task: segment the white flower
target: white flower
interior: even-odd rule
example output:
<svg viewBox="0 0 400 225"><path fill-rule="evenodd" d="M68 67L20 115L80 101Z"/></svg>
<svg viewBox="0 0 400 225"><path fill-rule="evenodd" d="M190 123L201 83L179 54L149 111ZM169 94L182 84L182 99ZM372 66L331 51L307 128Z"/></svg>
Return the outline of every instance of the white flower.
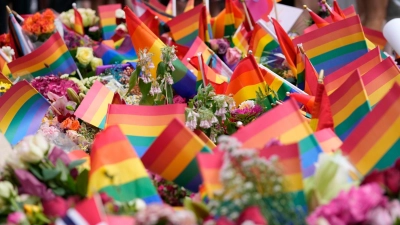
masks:
<svg viewBox="0 0 400 225"><path fill-rule="evenodd" d="M153 96L161 93L161 90L159 86L158 82L154 81L156 82L153 82L150 90L150 94Z"/></svg>
<svg viewBox="0 0 400 225"><path fill-rule="evenodd" d="M396 219L400 219L400 204L399 200L394 200L390 202L390 206L389 207L391 216L393 221L396 221Z"/></svg>
<svg viewBox="0 0 400 225"><path fill-rule="evenodd" d="M1 181L0 184L0 197L6 199L12 196L12 195L16 195L16 192L12 184L8 181Z"/></svg>
<svg viewBox="0 0 400 225"><path fill-rule="evenodd" d="M244 183L244 188L247 189L252 189L254 187L253 183L249 182L245 182L247 183Z"/></svg>
<svg viewBox="0 0 400 225"><path fill-rule="evenodd" d="M18 169L25 169L26 167L26 165L22 162L20 158L17 154L18 153L14 151L14 154L10 154L6 160L6 165L13 169L13 170Z"/></svg>
<svg viewBox="0 0 400 225"><path fill-rule="evenodd" d="M134 202L135 207L137 211L141 211L145 209L146 208L146 204L143 200L138 198L138 200L137 198Z"/></svg>
<svg viewBox="0 0 400 225"><path fill-rule="evenodd" d="M43 135L39 134L37 134L37 135L25 137L22 141L15 146L15 149L21 160L21 161L31 163L35 163L41 160L49 149L49 144Z"/></svg>
<svg viewBox="0 0 400 225"><path fill-rule="evenodd" d="M213 123L218 123L218 119L214 116L213 116L210 122Z"/></svg>
<svg viewBox="0 0 400 225"><path fill-rule="evenodd" d="M126 25L122 23L120 24L116 27L116 30L121 30L125 32L127 32L128 31Z"/></svg>
<svg viewBox="0 0 400 225"><path fill-rule="evenodd" d="M210 121L206 120L202 120L201 122L200 120L200 125L199 126L206 129L210 128L212 124L211 123Z"/></svg>
<svg viewBox="0 0 400 225"><path fill-rule="evenodd" d="M14 49L13 49L9 46L3 46L2 49L3 52L7 55L11 62L12 59L12 56L16 54L15 53Z"/></svg>
<svg viewBox="0 0 400 225"><path fill-rule="evenodd" d="M251 109L255 106L255 102L251 100L247 100L243 102L239 105L240 110L241 109Z"/></svg>
<svg viewBox="0 0 400 225"><path fill-rule="evenodd" d="M115 14L116 18L120 18L125 19L126 17L125 18L125 14L124 10L121 9L117 9L115 12Z"/></svg>

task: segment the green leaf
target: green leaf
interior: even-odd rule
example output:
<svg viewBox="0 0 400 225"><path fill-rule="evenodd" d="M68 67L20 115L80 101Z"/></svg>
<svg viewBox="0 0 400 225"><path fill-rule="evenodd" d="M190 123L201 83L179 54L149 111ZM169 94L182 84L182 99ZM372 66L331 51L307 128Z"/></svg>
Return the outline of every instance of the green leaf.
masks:
<svg viewBox="0 0 400 225"><path fill-rule="evenodd" d="M42 170L43 176L43 180L46 181L50 180L56 177L60 174L60 171L56 169L49 169L45 168Z"/></svg>
<svg viewBox="0 0 400 225"><path fill-rule="evenodd" d="M75 107L73 107L69 105L65 107L67 108L65 109L72 111L76 110L73 108Z"/></svg>
<svg viewBox="0 0 400 225"><path fill-rule="evenodd" d="M79 159L81 160L76 160L71 162L68 166L69 171L70 170L79 166L83 164L88 160L85 159Z"/></svg>
<svg viewBox="0 0 400 225"><path fill-rule="evenodd" d="M151 83L144 83L142 79L139 79L139 87L141 92L143 96L147 96L149 93L151 88L151 84L153 83L149 82Z"/></svg>
<svg viewBox="0 0 400 225"><path fill-rule="evenodd" d="M43 180L43 177L40 170L34 166L31 166L29 169L30 173L31 171L33 175L37 178L41 180Z"/></svg>
<svg viewBox="0 0 400 225"><path fill-rule="evenodd" d="M166 69L166 65L165 63L161 61L158 65L157 68L156 72L157 76L155 77L160 78L161 78L160 81L163 77L164 78L166 72L165 67Z"/></svg>
<svg viewBox="0 0 400 225"><path fill-rule="evenodd" d="M167 97L166 95L169 104L173 104L173 93L172 86L168 84L167 85L166 91Z"/></svg>
<svg viewBox="0 0 400 225"><path fill-rule="evenodd" d="M138 76L139 71L141 71L141 67L139 66L137 66L136 70L134 70L131 74L131 75L129 83L129 87L127 92L126 95L128 95L135 86L137 82Z"/></svg>
<svg viewBox="0 0 400 225"><path fill-rule="evenodd" d="M85 197L87 193L88 183L89 175L89 171L85 169L79 174L76 180L76 184L77 192L80 196Z"/></svg>
<svg viewBox="0 0 400 225"><path fill-rule="evenodd" d="M60 187L58 187L51 190L56 194L56 195L61 196L65 195L66 191L62 188Z"/></svg>
<svg viewBox="0 0 400 225"><path fill-rule="evenodd" d="M63 162L59 159L58 159L56 163L56 169L60 171L61 171L61 178L60 176L61 181L66 182L68 179L69 173L70 171Z"/></svg>
<svg viewBox="0 0 400 225"><path fill-rule="evenodd" d="M209 215L210 213L207 207L207 206L200 202L193 202L189 197L185 198L183 202L184 208L193 212L198 220L202 220L206 219Z"/></svg>

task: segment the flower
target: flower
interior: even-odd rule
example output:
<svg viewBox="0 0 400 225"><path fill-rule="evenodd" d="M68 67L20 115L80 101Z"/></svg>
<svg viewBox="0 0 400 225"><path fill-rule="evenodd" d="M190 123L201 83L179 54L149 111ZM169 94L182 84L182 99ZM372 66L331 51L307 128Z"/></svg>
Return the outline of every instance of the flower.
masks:
<svg viewBox="0 0 400 225"><path fill-rule="evenodd" d="M153 81L151 87L151 88L149 93L153 96L161 93L161 90L158 82L157 81Z"/></svg>
<svg viewBox="0 0 400 225"><path fill-rule="evenodd" d="M20 158L22 162L33 163L35 163L43 159L44 155L48 151L50 146L44 136L40 134L36 134L36 135L27 136L20 142L16 145L14 149L16 153Z"/></svg>
<svg viewBox="0 0 400 225"><path fill-rule="evenodd" d="M10 154L6 160L6 165L10 167L10 168L14 170L17 169L25 169L26 167L25 163L20 159L19 155L15 154Z"/></svg>
<svg viewBox="0 0 400 225"><path fill-rule="evenodd" d="M40 128L38 132L39 133L45 137L46 139L51 141L58 137L59 133L60 135L60 131L57 127L53 126L49 126L49 124L47 123L43 123Z"/></svg>
<svg viewBox="0 0 400 225"><path fill-rule="evenodd" d="M76 57L81 64L85 66L87 66L93 59L94 58L93 53L93 49L88 47L78 47L77 50Z"/></svg>
<svg viewBox="0 0 400 225"><path fill-rule="evenodd" d="M226 55L226 61L229 66L233 66L235 65L240 61L241 57L241 53L239 49L235 47L236 48L228 48Z"/></svg>
<svg viewBox="0 0 400 225"><path fill-rule="evenodd" d="M115 14L116 18L120 18L125 19L126 18L125 15L125 11L121 9L117 9L115 12Z"/></svg>
<svg viewBox="0 0 400 225"><path fill-rule="evenodd" d="M13 57L15 54L14 48L13 50L10 46L3 46L1 49L9 59L11 61Z"/></svg>
<svg viewBox="0 0 400 225"><path fill-rule="evenodd" d="M14 213L10 213L7 217L7 225L17 225L22 223L26 218L25 214L21 212L12 212Z"/></svg>
<svg viewBox="0 0 400 225"><path fill-rule="evenodd" d="M17 179L18 179L20 186L19 192L27 194L36 196L43 199L44 200L50 200L54 198L55 196L53 192L49 189L34 176L29 172L27 170L17 169L15 170L14 171Z"/></svg>
<svg viewBox="0 0 400 225"><path fill-rule="evenodd" d="M150 83L152 75L151 74L151 69L155 68L154 63L153 65L152 59L153 53L149 52L148 51L147 49L141 50L140 48L139 53L139 57L137 65L141 67L142 73L141 79L142 79L144 83Z"/></svg>
<svg viewBox="0 0 400 225"><path fill-rule="evenodd" d="M88 29L90 33L91 32L96 32L100 29L99 26L93 26Z"/></svg>
<svg viewBox="0 0 400 225"><path fill-rule="evenodd" d="M4 34L0 35L0 47L7 46L11 45L10 44L10 38L9 34Z"/></svg>
<svg viewBox="0 0 400 225"><path fill-rule="evenodd" d="M90 63L92 70L95 71L98 66L102 66L103 64L103 60L100 58L94 57Z"/></svg>
<svg viewBox="0 0 400 225"><path fill-rule="evenodd" d="M60 196L56 196L56 197L49 200L42 200L43 211L46 216L54 218L59 217L61 217L65 215L69 207L67 201L61 197Z"/></svg>
<svg viewBox="0 0 400 225"><path fill-rule="evenodd" d="M146 203L141 199L138 198L134 200L135 209L138 211L141 211L145 209L146 207Z"/></svg>
<svg viewBox="0 0 400 225"><path fill-rule="evenodd" d="M166 46L162 48L161 49L161 59L164 63L168 65L171 71L174 71L175 69L173 65L173 62L178 59L176 55L176 47L174 46Z"/></svg>
<svg viewBox="0 0 400 225"><path fill-rule="evenodd" d="M63 129L67 129L77 131L79 129L80 125L79 121L74 119L70 117L66 119L60 124L60 127Z"/></svg>
<svg viewBox="0 0 400 225"><path fill-rule="evenodd" d="M35 78L31 83L32 86L37 90L46 98L50 100L55 101L60 97L64 96L68 98L67 94L67 90L68 88L72 88L76 93L80 93L80 89L76 83L71 80L67 80L63 79L57 76L51 75L50 76L40 77ZM49 95L49 91L50 92L55 95L53 99L50 99Z"/></svg>
<svg viewBox="0 0 400 225"><path fill-rule="evenodd" d="M11 86L11 84L0 82L0 93L5 93Z"/></svg>
<svg viewBox="0 0 400 225"><path fill-rule="evenodd" d="M247 100L243 102L239 105L239 109L251 109L255 106L255 102L252 100Z"/></svg>
<svg viewBox="0 0 400 225"><path fill-rule="evenodd" d="M186 103L186 99L183 98L179 95L175 95L173 98L174 105L175 104L177 104Z"/></svg>
<svg viewBox="0 0 400 225"><path fill-rule="evenodd" d="M17 194L12 184L8 181L0 181L0 198L7 199Z"/></svg>

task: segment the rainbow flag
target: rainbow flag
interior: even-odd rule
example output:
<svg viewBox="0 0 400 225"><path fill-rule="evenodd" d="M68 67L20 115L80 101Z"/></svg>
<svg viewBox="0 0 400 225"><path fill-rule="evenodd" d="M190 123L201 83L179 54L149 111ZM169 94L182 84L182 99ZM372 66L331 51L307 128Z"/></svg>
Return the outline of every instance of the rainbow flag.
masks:
<svg viewBox="0 0 400 225"><path fill-rule="evenodd" d="M279 158L278 161L283 171L283 175L285 184L285 192L292 194L293 202L296 207L301 207L305 210L307 210L307 204L305 195L304 191L300 157L299 148L298 144L294 144L278 146L272 146L265 148L260 151L259 156L267 159L273 156L277 156Z"/></svg>
<svg viewBox="0 0 400 225"><path fill-rule="evenodd" d="M333 0L333 10L339 15L343 18L346 18L346 14L345 13L340 7L337 1L335 0Z"/></svg>
<svg viewBox="0 0 400 225"><path fill-rule="evenodd" d="M83 20L81 16L79 11L75 8L73 9L74 11L74 31L79 34L82 35L84 35L85 34L84 29Z"/></svg>
<svg viewBox="0 0 400 225"><path fill-rule="evenodd" d="M42 45L29 54L12 61L8 66L14 78L31 74L34 77L43 76L52 74L56 75L61 74L69 74L78 69L70 53L61 36L56 32Z"/></svg>
<svg viewBox="0 0 400 225"><path fill-rule="evenodd" d="M252 50L252 51L257 62L258 63L262 62L260 61L267 62L276 59L275 53L282 53L282 51L277 41L267 32L259 25L255 23L253 32L251 36L250 45L249 49ZM266 58L265 60L262 58Z"/></svg>
<svg viewBox="0 0 400 225"><path fill-rule="evenodd" d="M185 122L185 112L186 104L171 104L173 105L149 106L123 105L109 105L106 120L106 127L113 125L119 125L122 131L127 137L139 156L141 158L153 142L161 133L170 122L175 118L177 118L181 121Z"/></svg>
<svg viewBox="0 0 400 225"><path fill-rule="evenodd" d="M374 107L386 94L390 88L395 83L400 84L400 71L398 67L392 58L387 58L384 60L362 76L362 80L365 86L366 92L368 96L371 106Z"/></svg>
<svg viewBox="0 0 400 225"><path fill-rule="evenodd" d="M400 126L400 110L399 106L400 102L400 86L397 84L394 85L380 102L376 106L361 122L348 137L341 147L342 151L347 155L350 161L358 170L362 175L366 175L374 169L384 169L394 164L394 163L400 156L399 152L400 146L400 138L399 134Z"/></svg>
<svg viewBox="0 0 400 225"><path fill-rule="evenodd" d="M355 127L363 118L366 115L371 111L371 108L364 85L357 69L339 88L329 95L329 100L331 105L331 109L333 117L335 131L341 140L345 140Z"/></svg>
<svg viewBox="0 0 400 225"><path fill-rule="evenodd" d="M311 129L301 112L296 102L291 98L282 104L272 109L241 129L236 132L232 136L238 139L239 142L243 143L243 148L263 148L267 142L274 138L278 138L282 144L287 144L298 143L301 154L303 177L308 177L313 174L315 169L314 164L318 159L318 154L322 151L318 143L315 138Z"/></svg>
<svg viewBox="0 0 400 225"><path fill-rule="evenodd" d="M330 94L342 85L349 77L355 70L359 70L361 77L370 70L381 62L381 58L379 48L375 48L375 49L370 51L359 58L355 60L344 66L338 70L332 73L328 76L324 78L324 82L327 94Z"/></svg>
<svg viewBox="0 0 400 225"><path fill-rule="evenodd" d="M114 96L114 93L105 86L100 82L96 81L90 89L81 103L77 109L74 114L79 118L101 129L104 129L106 120L107 109L109 104L111 104Z"/></svg>
<svg viewBox="0 0 400 225"><path fill-rule="evenodd" d="M200 130L195 130L193 131L208 147L208 148L212 150L213 149L216 147L215 143L209 139L207 135L206 135Z"/></svg>
<svg viewBox="0 0 400 225"><path fill-rule="evenodd" d="M188 0L186 5L184 9L184 12L188 12L189 11L195 7L194 4L195 4L194 0ZM166 8L164 9L167 14L172 15L172 8L173 4L172 0L170 0L167 6L163 8Z"/></svg>
<svg viewBox="0 0 400 225"><path fill-rule="evenodd" d="M206 153L211 153L211 151L205 143L195 134L187 128L181 120L174 118L153 143L141 158L142 161L146 168L154 173L158 174L165 179L171 181L194 192L198 192L202 181L196 156L199 152Z"/></svg>
<svg viewBox="0 0 400 225"><path fill-rule="evenodd" d="M319 76L317 72L307 56L308 55L304 55L304 60L305 68L304 67L305 74L305 91L307 94L315 96L316 94L318 82L318 76Z"/></svg>
<svg viewBox="0 0 400 225"><path fill-rule="evenodd" d="M330 103L328 96L325 89L325 85L322 83L318 83L317 88L313 109L311 114L310 127L311 127L313 131L318 131L327 128L332 129L335 127L334 126Z"/></svg>
<svg viewBox="0 0 400 225"><path fill-rule="evenodd" d="M223 185L220 179L220 172L223 162L224 152L218 150L213 152L213 154L203 153L197 153L197 160L202 178L203 182L203 186L206 192L209 199L214 199L214 192L222 189Z"/></svg>
<svg viewBox="0 0 400 225"><path fill-rule="evenodd" d="M13 85L13 83L9 80L7 76L6 76L2 73L0 71L0 82L3 83Z"/></svg>
<svg viewBox="0 0 400 225"><path fill-rule="evenodd" d="M228 78L228 80L231 79L231 78L233 74L232 70L228 67L216 53L212 52L210 66L216 73Z"/></svg>
<svg viewBox="0 0 400 225"><path fill-rule="evenodd" d="M189 11L179 15L167 22L167 24L170 28L172 36L176 43L189 47L190 47L196 38L197 37L204 41L209 41L206 39L207 27L207 19L206 8L204 5L200 4L193 9Z"/></svg>
<svg viewBox="0 0 400 225"><path fill-rule="evenodd" d="M117 26L115 13L117 9L121 9L121 4L111 4L107 5L102 5L98 6L98 11L100 19L100 24L102 28L103 35L103 39L106 40L111 39L111 38L114 34Z"/></svg>
<svg viewBox="0 0 400 225"><path fill-rule="evenodd" d="M256 99L257 96L256 91L265 91L266 84L259 68L255 59L253 55L248 55L247 57L240 61L235 70L229 83L225 94L228 95L232 94L235 101L237 105L247 100Z"/></svg>
<svg viewBox="0 0 400 225"><path fill-rule="evenodd" d="M35 134L39 128L44 117L50 105L48 101L39 93L25 80L19 82L11 87L0 99L0 130L4 135L9 143L12 145L16 144L26 136Z"/></svg>
<svg viewBox="0 0 400 225"><path fill-rule="evenodd" d="M186 59L192 58L192 57L197 56L198 53L202 53L202 55L204 62L208 65L210 62L212 58L212 50L209 50L208 46L199 38L197 36L196 38L186 54L183 58L184 59L185 59L183 62L186 66L188 63L188 61Z"/></svg>
<svg viewBox="0 0 400 225"><path fill-rule="evenodd" d="M330 23L326 21L326 20L322 18L317 14L312 11L307 9L309 13L311 18L314 22L317 27L320 28L321 28L330 24Z"/></svg>
<svg viewBox="0 0 400 225"><path fill-rule="evenodd" d="M293 40L294 44L302 44L303 47L307 55L317 71L324 70L326 76L329 76L333 72L339 69L345 65L357 59L369 51L368 50L361 24L358 16L353 17L336 22L324 27L302 35Z"/></svg>
<svg viewBox="0 0 400 225"><path fill-rule="evenodd" d="M135 50L130 39L131 38L124 38L124 40L118 49L116 50L106 45L101 43L94 51L94 55L97 57L102 58L103 62L104 65L108 65L112 64L121 63L132 62L137 61L138 58Z"/></svg>
<svg viewBox="0 0 400 225"><path fill-rule="evenodd" d="M332 153L339 149L341 147L342 143L342 142L339 137L335 134L333 130L329 128L325 128L314 133L314 135L319 143L322 149L325 153Z"/></svg>
<svg viewBox="0 0 400 225"><path fill-rule="evenodd" d="M9 76L11 73L8 66L7 62L1 55L0 58L0 73L1 73L6 76Z"/></svg>
<svg viewBox="0 0 400 225"><path fill-rule="evenodd" d="M242 53L242 55L247 55L247 53L249 49L249 44L248 39L249 33L243 24L243 22L238 28L232 38L232 41L235 47L237 47ZM253 53L254 55L254 52Z"/></svg>
<svg viewBox="0 0 400 225"><path fill-rule="evenodd" d="M366 37L369 40L374 44L377 46L383 51L387 43L387 41L383 35L384 34L380 31L373 30L366 27L363 27L363 30Z"/></svg>
<svg viewBox="0 0 400 225"><path fill-rule="evenodd" d="M152 60L155 66L161 61L161 53L160 49L166 46L155 34L151 32L147 26L140 21L128 7L125 7L126 19L128 29L134 48L138 51L142 49L148 49L149 52L153 54ZM172 86L175 91L181 96L185 98L193 97L196 93L196 77L188 68L184 66L181 61L177 59L173 63L175 69L172 73L172 76L174 83ZM156 73L157 65L151 71L154 78L156 77Z"/></svg>
<svg viewBox="0 0 400 225"><path fill-rule="evenodd" d="M297 46L296 63L296 73L297 87L301 89L301 90L305 90L305 69L304 60L304 56L300 50L300 46Z"/></svg>
<svg viewBox="0 0 400 225"><path fill-rule="evenodd" d="M223 9L214 19L213 17L211 21L213 33L213 37L217 39L227 37L231 38L235 33L235 32L243 21L244 21L244 15L241 11L232 1L233 0L225 0L225 9Z"/></svg>
<svg viewBox="0 0 400 225"><path fill-rule="evenodd" d="M148 9L146 9L144 13L139 17L142 22L147 25L147 26L155 35L160 36L160 32L162 24L161 25L160 21L156 15Z"/></svg>
<svg viewBox="0 0 400 225"><path fill-rule="evenodd" d="M162 202L150 178L140 159L121 130L118 126L110 126L96 135L92 147L90 157L91 169L89 174L88 189L88 197L92 196L95 192L104 192L114 199L121 202L128 202L137 198L144 200L147 204L152 203L160 203Z"/></svg>

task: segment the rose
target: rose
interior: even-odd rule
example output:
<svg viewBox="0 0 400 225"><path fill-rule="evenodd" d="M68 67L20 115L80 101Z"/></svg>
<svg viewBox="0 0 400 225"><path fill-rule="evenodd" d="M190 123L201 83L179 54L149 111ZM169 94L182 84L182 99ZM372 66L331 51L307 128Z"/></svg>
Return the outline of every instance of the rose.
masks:
<svg viewBox="0 0 400 225"><path fill-rule="evenodd" d="M146 208L146 204L143 200L138 198L139 199L135 199L134 202L135 207L137 211L141 211L145 209Z"/></svg>
<svg viewBox="0 0 400 225"><path fill-rule="evenodd" d="M10 168L14 170L17 169L25 169L26 167L25 163L21 161L20 157L15 153L10 155L9 155L7 159L6 160L6 165L10 167Z"/></svg>
<svg viewBox="0 0 400 225"><path fill-rule="evenodd" d="M103 64L103 62L101 58L94 57L91 62L90 65L91 63L91 67L94 72L98 66L102 66Z"/></svg>
<svg viewBox="0 0 400 225"><path fill-rule="evenodd" d="M58 196L50 200L42 200L43 211L46 216L51 217L55 217L53 218L64 216L66 213L69 207L66 200L65 200L61 197Z"/></svg>
<svg viewBox="0 0 400 225"><path fill-rule="evenodd" d="M16 195L16 191L14 189L13 185L8 181L1 181L0 184L0 198L7 199L11 197L12 196Z"/></svg>
<svg viewBox="0 0 400 225"><path fill-rule="evenodd" d="M226 60L229 66L233 66L239 62L241 58L241 52L236 48L228 48L226 56Z"/></svg>
<svg viewBox="0 0 400 225"><path fill-rule="evenodd" d="M218 50L219 46L218 45L218 41L215 39L211 39L209 43L210 43L211 49L216 52Z"/></svg>
<svg viewBox="0 0 400 225"><path fill-rule="evenodd" d="M94 56L93 55L93 49L88 47L78 47L76 55L77 60L78 58L79 63L84 64L82 65L86 66L92 61Z"/></svg>
<svg viewBox="0 0 400 225"><path fill-rule="evenodd" d="M35 163L41 160L50 147L47 141L43 135L39 134L36 134L38 135L25 137L15 148L22 162Z"/></svg>
<svg viewBox="0 0 400 225"><path fill-rule="evenodd" d="M26 218L24 213L20 212L14 212L10 214L9 214L7 218L7 224L10 225L14 225L21 224L25 219Z"/></svg>
<svg viewBox="0 0 400 225"><path fill-rule="evenodd" d="M125 18L125 14L124 10L121 9L117 9L115 12L115 14L116 18L120 18L125 19L126 17Z"/></svg>

